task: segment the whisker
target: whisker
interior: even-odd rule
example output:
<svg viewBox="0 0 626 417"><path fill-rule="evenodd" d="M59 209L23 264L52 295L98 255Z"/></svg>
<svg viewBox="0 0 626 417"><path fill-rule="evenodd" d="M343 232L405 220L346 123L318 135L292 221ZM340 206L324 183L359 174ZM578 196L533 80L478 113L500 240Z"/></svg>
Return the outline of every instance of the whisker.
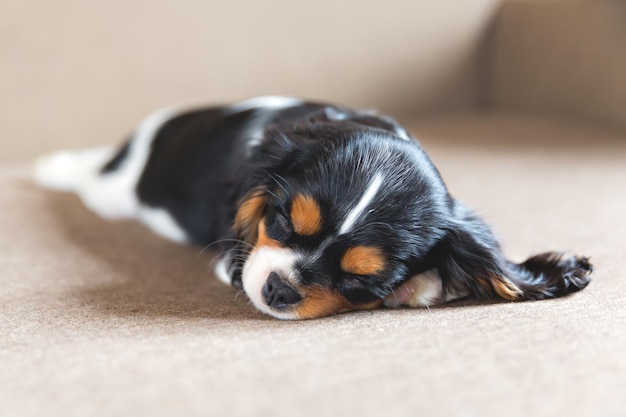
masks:
<svg viewBox="0 0 626 417"><path fill-rule="evenodd" d="M280 199L277 194L276 194L273 192L269 190L266 190L266 192L272 196L277 200L281 200Z"/></svg>
<svg viewBox="0 0 626 417"><path fill-rule="evenodd" d="M240 290L235 294L235 301L238 302L242 302L246 301L250 302L250 301L245 293L244 289Z"/></svg>
<svg viewBox="0 0 626 417"><path fill-rule="evenodd" d="M288 185L288 182L284 177L277 173L272 173L276 176L283 181L285 185Z"/></svg>
<svg viewBox="0 0 626 417"><path fill-rule="evenodd" d="M242 244L247 245L252 248L255 246L245 241L238 239L230 238L226 238L224 239L220 239L213 242L205 246L199 251L198 256L199 257L200 256L207 250L211 247L217 244L227 242L233 242Z"/></svg>
<svg viewBox="0 0 626 417"><path fill-rule="evenodd" d="M265 171L272 179L282 190L285 194L287 194L287 190L285 186L279 182L277 178L276 177L277 174L275 174L269 171L270 170L265 170ZM283 179L284 181L284 178Z"/></svg>
<svg viewBox="0 0 626 417"><path fill-rule="evenodd" d="M244 263L248 258L252 252L250 251L248 252L242 249L241 250L242 253L235 253L230 255L230 258L236 262L228 268L232 269L238 267L237 263ZM216 265L222 258L222 257L227 255L233 249L228 249L216 254L209 261L208 265L210 270L215 269ZM232 275L229 269L229 274Z"/></svg>
<svg viewBox="0 0 626 417"><path fill-rule="evenodd" d="M391 292L395 300L398 300L397 296L394 289L392 287Z"/></svg>

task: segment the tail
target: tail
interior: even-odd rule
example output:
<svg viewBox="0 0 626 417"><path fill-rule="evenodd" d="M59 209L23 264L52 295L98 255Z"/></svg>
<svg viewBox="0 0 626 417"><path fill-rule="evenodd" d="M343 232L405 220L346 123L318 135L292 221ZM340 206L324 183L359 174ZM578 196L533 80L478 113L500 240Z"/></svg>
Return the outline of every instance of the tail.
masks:
<svg viewBox="0 0 626 417"><path fill-rule="evenodd" d="M517 293L516 297L505 296L509 299L513 298L525 300L536 300L559 297L582 290L590 283L593 267L588 258L575 256L565 257L562 253L554 252L547 252L530 257L525 262L518 264L508 262L507 267L507 278L514 287L513 292Z"/></svg>

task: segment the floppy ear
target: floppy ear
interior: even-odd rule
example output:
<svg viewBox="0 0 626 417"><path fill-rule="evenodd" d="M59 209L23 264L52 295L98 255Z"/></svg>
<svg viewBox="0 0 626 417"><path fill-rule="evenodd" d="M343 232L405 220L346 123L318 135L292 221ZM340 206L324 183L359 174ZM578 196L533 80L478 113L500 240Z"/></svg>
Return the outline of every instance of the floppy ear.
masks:
<svg viewBox="0 0 626 417"><path fill-rule="evenodd" d="M443 296L444 302L446 290L458 292L468 291L477 298L502 298L508 300L534 300L558 297L583 289L589 282L593 268L586 257L565 257L559 253L551 252L535 255L522 263L516 264L505 259L496 240L488 226L479 218L457 202L454 211L457 216L449 227L445 238L435 249L433 259L442 280Z"/></svg>
<svg viewBox="0 0 626 417"><path fill-rule="evenodd" d="M241 201L238 207L233 227L236 233L238 238L243 240L251 244L255 243L258 237L258 225L262 218L265 208L266 201L265 200L266 196L264 190L256 189L247 194Z"/></svg>

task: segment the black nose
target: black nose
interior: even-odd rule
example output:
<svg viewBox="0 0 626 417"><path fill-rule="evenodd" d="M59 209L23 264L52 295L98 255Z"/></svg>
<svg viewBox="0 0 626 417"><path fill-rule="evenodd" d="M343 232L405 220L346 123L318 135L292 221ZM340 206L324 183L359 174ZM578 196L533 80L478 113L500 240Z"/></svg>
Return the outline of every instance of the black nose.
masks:
<svg viewBox="0 0 626 417"><path fill-rule="evenodd" d="M277 273L272 272L269 276L262 290L262 294L265 300L268 305L277 309L283 309L298 302L302 299L300 295L283 281Z"/></svg>

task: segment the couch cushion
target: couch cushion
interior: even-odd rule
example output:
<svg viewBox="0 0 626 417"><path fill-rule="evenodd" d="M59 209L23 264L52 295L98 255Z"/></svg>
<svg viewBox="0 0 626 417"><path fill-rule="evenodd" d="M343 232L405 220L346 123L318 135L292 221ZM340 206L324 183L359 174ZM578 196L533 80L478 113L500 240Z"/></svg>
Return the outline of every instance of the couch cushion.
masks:
<svg viewBox="0 0 626 417"><path fill-rule="evenodd" d="M384 310L346 314L312 321L283 322L258 314L241 295L218 282L208 273L211 254L196 247L178 246L155 236L138 224L125 222L107 223L88 213L74 197L40 190L30 183L28 166L5 165L0 168L0 355L0 402L6 415L214 415L338 415L343 414L428 415L527 415L536 413L558 415L614 415L623 410L623 388L626 384L626 333L626 301L624 251L626 240L626 134L535 119L486 115L423 121L412 128L440 169L452 192L485 215L502 237L506 252L518 261L535 252L560 248L590 255L597 269L593 283L584 291L563 299L522 303L484 303L462 302L428 310Z"/></svg>

